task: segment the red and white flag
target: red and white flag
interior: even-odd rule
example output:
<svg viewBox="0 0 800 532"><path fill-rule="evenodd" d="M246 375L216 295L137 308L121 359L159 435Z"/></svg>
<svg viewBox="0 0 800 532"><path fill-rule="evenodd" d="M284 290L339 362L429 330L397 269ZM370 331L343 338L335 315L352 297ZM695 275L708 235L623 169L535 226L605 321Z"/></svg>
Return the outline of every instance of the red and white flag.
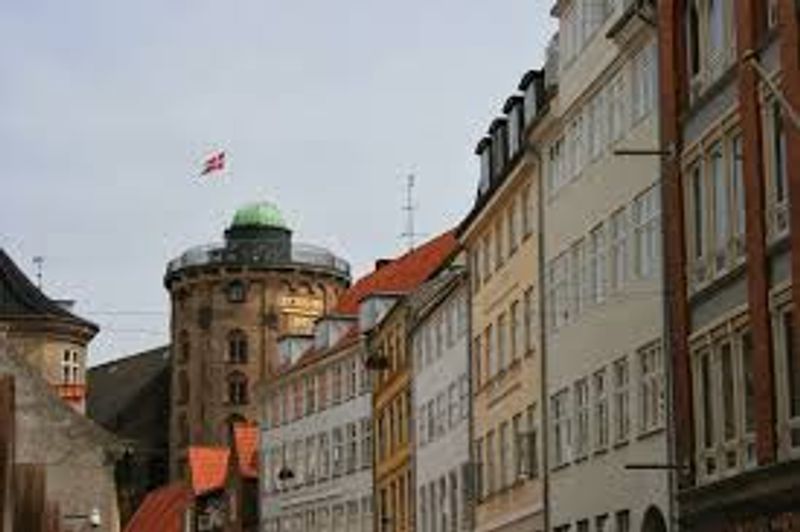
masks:
<svg viewBox="0 0 800 532"><path fill-rule="evenodd" d="M225 151L220 151L213 154L204 161L204 166L202 171L200 175L202 176L217 172L222 172L225 168Z"/></svg>

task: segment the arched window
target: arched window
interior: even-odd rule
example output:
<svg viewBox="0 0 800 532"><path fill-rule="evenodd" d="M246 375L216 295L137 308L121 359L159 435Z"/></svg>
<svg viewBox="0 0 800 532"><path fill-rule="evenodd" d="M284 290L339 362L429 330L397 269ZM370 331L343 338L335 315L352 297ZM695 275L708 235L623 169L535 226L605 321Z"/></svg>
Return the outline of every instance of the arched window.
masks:
<svg viewBox="0 0 800 532"><path fill-rule="evenodd" d="M178 352L179 361L183 363L188 361L190 357L190 353L191 349L189 335L187 331L183 330L179 335L178 347L179 353Z"/></svg>
<svg viewBox="0 0 800 532"><path fill-rule="evenodd" d="M248 382L247 378L243 373L236 371L228 375L227 381L228 389L228 403L231 405L245 405L249 403Z"/></svg>
<svg viewBox="0 0 800 532"><path fill-rule="evenodd" d="M235 329L228 334L228 362L234 364L246 364L248 359L248 346L247 337L243 331L239 329Z"/></svg>
<svg viewBox="0 0 800 532"><path fill-rule="evenodd" d="M177 381L177 399L179 404L185 404L189 399L189 383L186 371L181 370L178 374Z"/></svg>

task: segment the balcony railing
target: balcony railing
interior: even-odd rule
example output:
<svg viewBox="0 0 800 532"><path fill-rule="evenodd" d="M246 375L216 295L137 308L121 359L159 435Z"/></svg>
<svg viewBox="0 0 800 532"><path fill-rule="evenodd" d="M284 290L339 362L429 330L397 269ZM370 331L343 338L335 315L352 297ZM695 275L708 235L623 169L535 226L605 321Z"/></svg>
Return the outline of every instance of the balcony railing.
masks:
<svg viewBox="0 0 800 532"><path fill-rule="evenodd" d="M259 265L280 265L280 261L266 254L256 253L250 254L238 252L234 258L223 243L215 243L191 248L178 257L169 262L167 268L167 274L169 275L187 267L234 262L238 264ZM291 247L291 265L303 265L331 270L343 276L350 277L350 267L349 263L323 248L309 244L293 243Z"/></svg>

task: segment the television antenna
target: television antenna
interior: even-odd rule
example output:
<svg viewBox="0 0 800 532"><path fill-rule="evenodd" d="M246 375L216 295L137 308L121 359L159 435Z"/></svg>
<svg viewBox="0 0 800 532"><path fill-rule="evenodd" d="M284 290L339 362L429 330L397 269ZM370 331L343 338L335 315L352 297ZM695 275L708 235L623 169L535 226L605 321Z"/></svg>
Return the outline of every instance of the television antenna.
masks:
<svg viewBox="0 0 800 532"><path fill-rule="evenodd" d="M43 265L45 260L43 256L38 255L33 257L32 262L36 267L37 287L42 291L42 277Z"/></svg>
<svg viewBox="0 0 800 532"><path fill-rule="evenodd" d="M415 249L416 238L422 234L415 232L415 212L418 207L414 202L414 197L413 195L415 183L415 174L409 174L406 179L405 202L402 209L405 213L406 219L406 224L405 231L401 234L401 238L405 238L409 252Z"/></svg>

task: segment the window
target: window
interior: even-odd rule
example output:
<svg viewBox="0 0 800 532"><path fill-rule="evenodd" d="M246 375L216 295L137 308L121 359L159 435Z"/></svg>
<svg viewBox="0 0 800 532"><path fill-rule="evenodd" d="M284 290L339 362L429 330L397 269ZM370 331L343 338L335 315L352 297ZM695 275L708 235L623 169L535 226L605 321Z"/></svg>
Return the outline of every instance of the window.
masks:
<svg viewBox="0 0 800 532"><path fill-rule="evenodd" d="M246 297L246 287L244 283L240 280L234 280L227 284L227 296L228 302L233 303L240 303L245 301Z"/></svg>
<svg viewBox="0 0 800 532"><path fill-rule="evenodd" d="M790 448L800 448L800 363L798 359L798 354L794 348L794 343L796 339L793 311L788 310L780 314L781 347L783 362L784 388L785 408L788 425L787 438Z"/></svg>
<svg viewBox="0 0 800 532"><path fill-rule="evenodd" d="M470 402L469 395L469 384L467 375L465 372L459 379L459 391L460 419L467 419L469 416L469 406Z"/></svg>
<svg viewBox="0 0 800 532"><path fill-rule="evenodd" d="M507 226L506 233L508 237L508 250L509 256L513 255L516 251L518 244L517 217L517 205L516 201L512 201L506 213L507 219Z"/></svg>
<svg viewBox="0 0 800 532"><path fill-rule="evenodd" d="M456 471L451 471L448 476L449 498L449 532L457 532L459 528L458 524L459 522L459 515L458 506L459 494L458 477Z"/></svg>
<svg viewBox="0 0 800 532"><path fill-rule="evenodd" d="M343 374L342 364L337 363L332 366L332 389L331 393L332 397L332 402L334 405L339 403L342 398L342 372Z"/></svg>
<svg viewBox="0 0 800 532"><path fill-rule="evenodd" d="M664 381L663 364L661 347L659 343L653 343L638 352L640 368L640 399L639 403L640 413L640 430L645 433L663 427L664 421Z"/></svg>
<svg viewBox="0 0 800 532"><path fill-rule="evenodd" d="M744 255L744 240L746 228L746 216L745 195L743 161L743 153L742 138L741 134L736 134L730 141L730 151L732 155L732 159L730 163L732 176L731 181L731 185L733 189L734 203L734 232L737 239L736 243L737 245L736 251L737 255Z"/></svg>
<svg viewBox="0 0 800 532"><path fill-rule="evenodd" d="M626 125L626 110L625 79L623 73L619 72L610 83L608 97L608 112L607 116L608 120L608 130L611 142L613 143L621 139L624 134Z"/></svg>
<svg viewBox="0 0 800 532"><path fill-rule="evenodd" d="M586 519L582 519L578 521L577 522L577 526L576 528L577 532L590 532L589 527L589 521Z"/></svg>
<svg viewBox="0 0 800 532"><path fill-rule="evenodd" d="M634 120L640 120L652 111L655 105L656 93L656 68L655 45L651 44L642 49L633 59L632 64L632 103Z"/></svg>
<svg viewBox="0 0 800 532"><path fill-rule="evenodd" d="M191 353L191 345L188 332L184 330L180 332L179 339L179 352L180 360L183 364L189 360Z"/></svg>
<svg viewBox="0 0 800 532"><path fill-rule="evenodd" d="M327 407L328 399L328 373L324 368L321 372L316 375L317 386L318 396L318 409L323 410Z"/></svg>
<svg viewBox="0 0 800 532"><path fill-rule="evenodd" d="M358 440L357 427L356 423L348 423L346 430L346 472L351 473L355 472L358 458Z"/></svg>
<svg viewBox="0 0 800 532"><path fill-rule="evenodd" d="M520 327L520 322L519 301L515 301L511 304L510 311L510 318L509 325L510 329L509 333L510 345L510 358L512 362L517 359L519 351L524 346L522 334L522 327Z"/></svg>
<svg viewBox="0 0 800 532"><path fill-rule="evenodd" d="M234 364L246 364L248 360L248 345L247 338L244 332L239 329L235 329L228 334L228 362Z"/></svg>
<svg viewBox="0 0 800 532"><path fill-rule="evenodd" d="M344 466L344 448L343 431L341 427L335 427L332 431L333 450L332 461L332 474L335 478L342 474Z"/></svg>
<svg viewBox="0 0 800 532"><path fill-rule="evenodd" d="M691 195L692 217L691 223L693 235L692 240L693 257L697 260L702 259L705 255L705 239L706 227L705 215L706 213L705 186L701 164L695 164L689 172L691 183Z"/></svg>
<svg viewBox="0 0 800 532"><path fill-rule="evenodd" d="M418 520L420 527L420 532L428 532L428 524L427 499L426 486L424 485L419 488L419 504L418 502L419 512Z"/></svg>
<svg viewBox="0 0 800 532"><path fill-rule="evenodd" d="M522 414L515 414L512 419L512 437L513 439L510 460L513 468L511 477L511 481L515 482L523 477L523 473L526 469L526 454L525 449L526 443L522 423Z"/></svg>
<svg viewBox="0 0 800 532"><path fill-rule="evenodd" d="M447 396L445 392L441 392L437 395L436 402L436 434L437 438L441 437L446 433L447 421Z"/></svg>
<svg viewBox="0 0 800 532"><path fill-rule="evenodd" d="M315 378L312 376L305 378L305 392L306 396L305 403L305 411L306 415L310 415L315 411L316 407Z"/></svg>
<svg viewBox="0 0 800 532"><path fill-rule="evenodd" d="M480 257L479 253L477 246L472 250L470 254L471 258L470 261L471 269L470 273L472 282L472 287L473 293L477 292L480 287L481 283Z"/></svg>
<svg viewBox="0 0 800 532"><path fill-rule="evenodd" d="M497 323L497 363L499 372L504 372L506 369L506 351L508 331L506 321L506 314L504 312L499 315Z"/></svg>
<svg viewBox="0 0 800 532"><path fill-rule="evenodd" d="M600 224L591 230L589 238L588 255L589 273L588 292L587 297L590 303L598 304L604 300L607 280L607 272L605 242L605 233L603 224Z"/></svg>
<svg viewBox="0 0 800 532"><path fill-rule="evenodd" d="M550 262L548 274L548 289L549 295L551 320L550 320L552 328L557 329L568 323L570 319L569 296L569 257L567 253L563 253Z"/></svg>
<svg viewBox="0 0 800 532"><path fill-rule="evenodd" d="M429 441L435 441L437 438L435 411L435 403L432 398L427 404L427 428Z"/></svg>
<svg viewBox="0 0 800 532"><path fill-rule="evenodd" d="M727 256L727 249L730 236L730 216L729 178L726 174L721 143L717 143L712 147L709 159L709 175L711 182L713 206L713 221L715 266L718 271L724 269Z"/></svg>
<svg viewBox="0 0 800 532"><path fill-rule="evenodd" d="M609 415L606 376L606 369L604 368L594 373L593 378L594 416L595 421L594 426L594 447L597 452L608 447L609 436Z"/></svg>
<svg viewBox="0 0 800 532"><path fill-rule="evenodd" d="M479 500L481 500L486 496L485 487L486 489L485 480L485 462L483 456L483 438L476 439L474 450L475 450L475 456L474 461L476 466L475 471L476 476L475 485L476 492Z"/></svg>
<svg viewBox="0 0 800 532"><path fill-rule="evenodd" d="M459 401L458 385L457 382L452 382L449 387L448 392L448 426L452 428L456 425L459 419L460 410L458 401Z"/></svg>
<svg viewBox="0 0 800 532"><path fill-rule="evenodd" d="M779 102L773 101L770 107L770 155L769 159L770 169L768 173L770 177L770 200L771 205L770 212L771 237L775 238L784 234L788 229L788 196L786 144L786 138L782 110Z"/></svg>
<svg viewBox="0 0 800 532"><path fill-rule="evenodd" d="M228 375L227 381L228 389L228 403L231 405L245 405L249 403L248 384L247 377L241 372L236 371Z"/></svg>
<svg viewBox="0 0 800 532"><path fill-rule="evenodd" d="M509 476L508 475L508 467L511 462L507 460L508 454L508 447L510 443L508 422L504 421L500 424L499 431L498 451L499 457L499 461L498 465L499 473L499 481L498 488L501 490L505 489L508 485Z"/></svg>
<svg viewBox="0 0 800 532"><path fill-rule="evenodd" d="M494 233L495 232L494 238L495 250L495 270L499 269L502 265L504 261L504 251L503 247L504 243L503 232L503 226L502 219L498 218L495 223Z"/></svg>
<svg viewBox="0 0 800 532"><path fill-rule="evenodd" d="M733 5L725 0L690 0L686 20L687 28L686 32L688 55L688 62L690 69L690 100L695 100L722 75L733 60L735 47L735 39L733 33Z"/></svg>
<svg viewBox="0 0 800 532"><path fill-rule="evenodd" d="M487 231L487 234L483 238L483 266L482 270L484 273L484 282L488 281L492 273L491 260L491 252L490 231Z"/></svg>
<svg viewBox="0 0 800 532"><path fill-rule="evenodd" d="M317 450L319 455L318 459L320 480L326 480L330 471L330 456L329 439L327 433L321 433L318 437L318 446Z"/></svg>
<svg viewBox="0 0 800 532"><path fill-rule="evenodd" d="M570 247L569 268L569 276L568 280L569 286L569 299L570 315L574 318L581 314L583 309L585 293L584 281L585 277L584 273L584 255L585 247L583 239L580 239Z"/></svg>
<svg viewBox="0 0 800 532"><path fill-rule="evenodd" d="M473 347L472 352L473 366L472 370L474 375L474 386L477 391L482 385L482 367L481 336L476 336L473 340Z"/></svg>
<svg viewBox="0 0 800 532"><path fill-rule="evenodd" d="M574 393L575 401L575 459L585 458L589 449L589 418L590 414L589 407L589 388L587 379L583 378L575 383L575 389Z"/></svg>
<svg viewBox="0 0 800 532"><path fill-rule="evenodd" d="M616 523L615 532L630 532L630 512L627 510L622 510L615 513L615 519Z"/></svg>
<svg viewBox="0 0 800 532"><path fill-rule="evenodd" d="M526 185L523 189L520 198L520 209L522 213L522 228L524 237L528 237L533 231L533 225L532 214L528 207L531 203L531 195L530 186Z"/></svg>
<svg viewBox="0 0 800 532"><path fill-rule="evenodd" d="M533 353L534 345L534 329L533 325L534 313L534 307L533 288L530 287L525 290L524 297L524 325L525 341L524 348L527 357Z"/></svg>
<svg viewBox="0 0 800 532"><path fill-rule="evenodd" d="M486 455L485 459L486 465L486 480L487 494L493 494L495 491L495 432L491 430L487 433L486 440Z"/></svg>
<svg viewBox="0 0 800 532"><path fill-rule="evenodd" d="M186 370L181 370L177 376L178 384L177 388L178 390L177 399L179 404L185 404L189 399L189 382ZM71 372L67 371L65 374Z"/></svg>
<svg viewBox="0 0 800 532"><path fill-rule="evenodd" d="M355 357L351 357L346 363L348 372L347 381L347 395L348 399L355 397L357 390L358 366L357 361Z"/></svg>
<svg viewBox="0 0 800 532"><path fill-rule="evenodd" d="M454 301L447 301L447 303L443 310L446 322L446 345L451 348L455 340L455 333L456 321L455 310L456 312Z"/></svg>
<svg viewBox="0 0 800 532"><path fill-rule="evenodd" d="M538 434L537 425L535 421L535 405L529 405L526 409L526 426L527 426L525 454L527 459L526 468L528 477L534 478L538 477L539 471L539 461Z"/></svg>
<svg viewBox="0 0 800 532"><path fill-rule="evenodd" d="M627 277L627 227L626 213L624 209L620 209L611 215L610 221L611 267L611 283L612 289L620 290L623 286Z"/></svg>
<svg viewBox="0 0 800 532"><path fill-rule="evenodd" d="M615 443L621 443L627 441L630 428L629 393L629 367L627 359L624 357L614 362L613 367L615 429L614 432L614 439Z"/></svg>
<svg viewBox="0 0 800 532"><path fill-rule="evenodd" d="M494 332L491 324L489 324L485 331L485 336L484 345L486 357L486 368L488 379L492 379L497 371L496 363L493 352L494 344Z"/></svg>
<svg viewBox="0 0 800 532"><path fill-rule="evenodd" d="M62 384L80 384L81 380L81 371L78 352L73 350L65 350L62 357Z"/></svg>
<svg viewBox="0 0 800 532"><path fill-rule="evenodd" d="M658 271L660 263L660 202L659 185L654 185L635 199L633 207L635 270L637 277L644 279L650 278Z"/></svg>
<svg viewBox="0 0 800 532"><path fill-rule="evenodd" d="M294 419L300 419L303 415L303 392L302 383L299 379L294 382L293 388L294 392Z"/></svg>
<svg viewBox="0 0 800 532"><path fill-rule="evenodd" d="M708 349L704 349L697 355L700 371L700 385L699 390L702 416L701 420L702 430L702 442L701 449L705 450L705 456L701 467L705 476L716 474L716 458L713 452L713 448L715 440L715 419L713 380L711 362L711 354Z"/></svg>
<svg viewBox="0 0 800 532"><path fill-rule="evenodd" d="M571 443L570 428L570 420L568 412L568 390L564 389L556 394L551 398L551 417L553 441L553 467L557 468L566 464L570 459L570 447Z"/></svg>
<svg viewBox="0 0 800 532"><path fill-rule="evenodd" d="M607 532L607 526L609 517L608 514L606 514L595 516L595 532Z"/></svg>

